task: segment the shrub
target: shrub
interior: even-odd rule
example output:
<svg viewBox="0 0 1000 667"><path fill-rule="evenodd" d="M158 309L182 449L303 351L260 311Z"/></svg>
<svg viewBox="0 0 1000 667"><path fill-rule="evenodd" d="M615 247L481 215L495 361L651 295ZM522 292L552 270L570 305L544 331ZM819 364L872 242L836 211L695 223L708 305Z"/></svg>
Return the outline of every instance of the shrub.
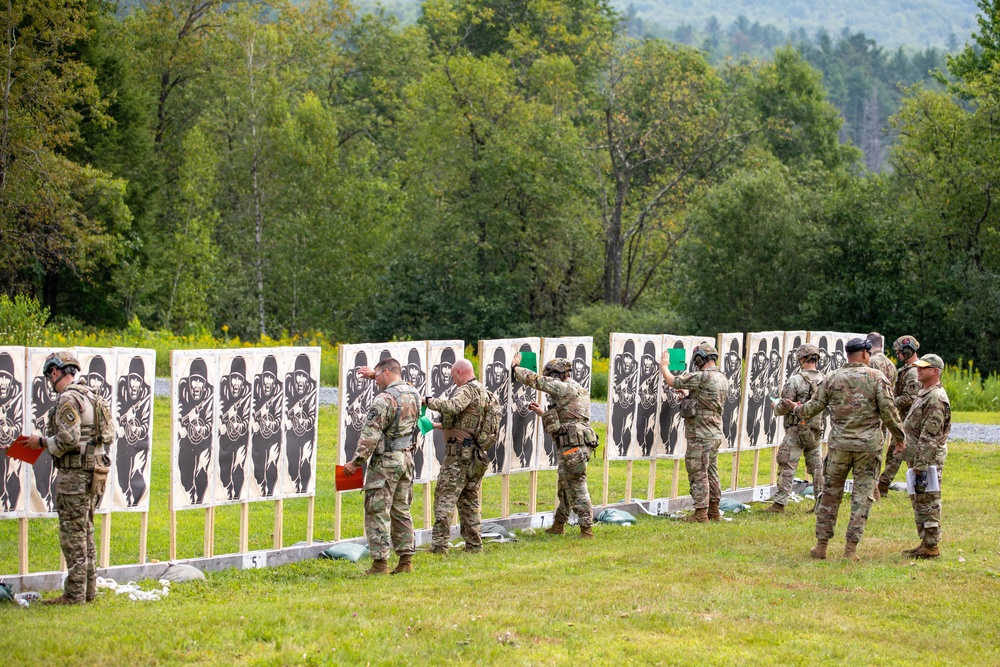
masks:
<svg viewBox="0 0 1000 667"><path fill-rule="evenodd" d="M46 332L45 327L46 323L49 318L49 311L33 298L17 294L12 300L7 294L0 294L0 344L5 345L34 346L40 346L44 344Z"/></svg>
<svg viewBox="0 0 1000 667"><path fill-rule="evenodd" d="M1000 411L1000 377L995 372L984 378L971 361L963 364L960 359L960 364L956 366L947 366L941 376L941 381L948 394L953 411L960 411L993 412Z"/></svg>
<svg viewBox="0 0 1000 667"><path fill-rule="evenodd" d="M604 304L594 304L580 310L569 318L564 335L593 336L595 353L606 357L610 354L609 341L611 332L622 332L646 334L681 333L679 326L680 320L672 311L647 309L629 309L619 306Z"/></svg>

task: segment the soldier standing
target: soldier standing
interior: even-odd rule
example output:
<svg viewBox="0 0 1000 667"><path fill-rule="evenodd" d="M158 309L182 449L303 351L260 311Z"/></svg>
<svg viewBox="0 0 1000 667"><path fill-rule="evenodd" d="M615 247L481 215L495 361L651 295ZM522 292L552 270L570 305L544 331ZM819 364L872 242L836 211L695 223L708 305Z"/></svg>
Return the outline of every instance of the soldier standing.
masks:
<svg viewBox="0 0 1000 667"><path fill-rule="evenodd" d="M354 459L345 465L345 474L352 475L371 457L364 488L365 527L373 564L365 575L388 574L387 559L392 546L400 559L393 573L412 572L412 557L415 551L415 538L410 511L414 470L413 449L415 445L421 398L416 390L402 381L400 363L392 357L381 360L372 370L366 366L359 369L359 374L375 381L380 391L373 401L361 431Z"/></svg>
<svg viewBox="0 0 1000 667"><path fill-rule="evenodd" d="M661 372L666 383L676 391L686 390L686 394L681 403L681 414L685 419L685 434L687 441L685 460L695 511L687 520L697 522L720 521L721 517L719 510L721 491L717 461L717 453L724 439L722 427L722 413L729 387L727 377L717 365L718 351L711 343L703 342L696 347L692 354L692 361L699 370L684 373L675 377L669 370L669 351L665 350L661 356Z"/></svg>
<svg viewBox="0 0 1000 667"><path fill-rule="evenodd" d="M458 507L461 531L467 553L482 551L480 499L480 486L489 462L485 447L491 443L476 443L475 437L489 403L486 389L476 380L472 363L465 359L460 359L451 366L451 378L456 388L450 398L426 397L425 403L429 409L439 412L442 418L441 425L445 442L445 456L441 464L434 492L434 518L431 553L447 554L449 544L451 519Z"/></svg>
<svg viewBox="0 0 1000 667"><path fill-rule="evenodd" d="M919 359L917 352L920 344L914 336L908 335L899 338L893 343L893 348L899 358L904 364L897 374L894 385L894 402L901 419L905 419L917 395L921 391L922 387L917 377L917 368L915 364ZM889 487L896 475L903 461L907 461L909 467L912 457L911 453L906 450L904 439L892 440L892 446L886 457L885 467L878 481L878 490L881 495L887 495Z"/></svg>
<svg viewBox="0 0 1000 667"><path fill-rule="evenodd" d="M557 453L558 501L553 524L545 532L552 534L563 534L571 510L578 514L581 538L593 538L593 512L587 484L586 466L598 444L597 435L590 426L590 393L571 377L573 368L572 362L564 358L553 359L546 364L541 375L519 366L520 358L518 354L511 371L519 381L549 395L549 407L544 411L538 403L531 403L531 410L542 417L544 429L552 435Z"/></svg>
<svg viewBox="0 0 1000 667"><path fill-rule="evenodd" d="M79 362L70 352L59 352L48 356L43 367L43 375L58 395L55 407L49 411L46 432L48 437L32 436L27 446L37 449L47 449L57 470L56 503L59 520L60 545L68 570L62 596L45 602L52 604L81 604L96 599L96 560L93 517L104 491L110 466L110 458L106 452L114 433L107 401L100 400L88 384L75 380L80 368Z"/></svg>
<svg viewBox="0 0 1000 667"><path fill-rule="evenodd" d="M897 370L893 362L883 353L884 343L884 338L879 332L872 332L868 334L867 339L871 346L871 356L869 364L870 366L879 370L885 375L889 383L890 387L895 387L897 376ZM876 486L874 493L874 500L879 500L882 494L881 484ZM881 455L878 462L880 469L885 459L885 455ZM891 448L891 441L887 437L883 439L887 441ZM885 428L882 432L886 433Z"/></svg>
<svg viewBox="0 0 1000 667"><path fill-rule="evenodd" d="M764 511L775 513L783 512L790 495L792 483L800 457L805 454L806 466L812 477L816 501L815 506L819 506L824 484L822 446L823 417L821 413L806 422L796 418L790 409L791 403L804 403L811 399L825 378L816 368L819 358L819 350L814 344L804 344L795 351L795 357L799 364L799 370L790 376L781 393L782 400L775 405L775 414L785 418L785 434L777 454L779 469L778 488L771 505Z"/></svg>
<svg viewBox="0 0 1000 667"><path fill-rule="evenodd" d="M917 548L902 552L907 556L919 558L934 558L939 556L941 501L940 487L947 450L947 441L951 424L951 410L948 396L940 381L940 376L944 366L943 360L937 355L929 354L914 363L922 387L911 407L903 426L906 451L910 452L912 467L915 473L914 493L911 497L917 530L921 543ZM927 490L931 484L927 477L930 467L936 468L936 491Z"/></svg>
<svg viewBox="0 0 1000 667"><path fill-rule="evenodd" d="M893 403L888 382L882 373L868 366L870 345L866 339L852 338L847 342L848 363L831 373L818 388L815 396L804 404L795 407L794 413L799 419L808 421L829 407L831 413L831 427L824 479L824 489L817 511L816 530L817 544L809 551L814 558L825 559L829 540L833 535L848 472L853 472L853 489L851 497L851 512L844 555L851 560L859 560L856 551L864 530L871 505L873 488L883 441L882 423L897 438L903 437L898 415Z"/></svg>

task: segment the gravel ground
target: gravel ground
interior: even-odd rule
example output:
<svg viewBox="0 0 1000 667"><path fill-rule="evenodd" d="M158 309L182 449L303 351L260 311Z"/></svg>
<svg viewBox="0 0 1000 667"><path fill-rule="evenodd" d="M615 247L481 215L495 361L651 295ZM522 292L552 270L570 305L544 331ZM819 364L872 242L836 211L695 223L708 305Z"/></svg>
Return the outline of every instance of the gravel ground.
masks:
<svg viewBox="0 0 1000 667"><path fill-rule="evenodd" d="M951 433L949 439L974 442L984 442L994 444L1000 444L1000 425L989 425L957 423L952 425ZM319 387L319 399L320 405L336 405L338 401L338 389L334 387ZM602 402L592 402L591 409L592 421L606 423L607 419L607 404ZM170 393L170 380L165 378L156 378L155 391L156 396L169 397Z"/></svg>

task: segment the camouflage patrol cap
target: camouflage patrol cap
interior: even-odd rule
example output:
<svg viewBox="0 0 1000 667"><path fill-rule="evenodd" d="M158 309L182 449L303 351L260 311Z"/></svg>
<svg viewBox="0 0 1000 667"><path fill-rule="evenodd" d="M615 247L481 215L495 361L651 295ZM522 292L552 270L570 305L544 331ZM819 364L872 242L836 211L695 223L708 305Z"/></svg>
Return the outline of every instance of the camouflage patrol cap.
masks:
<svg viewBox="0 0 1000 667"><path fill-rule="evenodd" d="M713 357L717 359L719 354L716 348L711 343L703 342L694 348L692 355L692 359L697 358L703 358L708 359Z"/></svg>
<svg viewBox="0 0 1000 667"><path fill-rule="evenodd" d="M820 350L816 345L810 344L804 344L795 350L795 359L801 363L803 359L812 356L818 358L820 355Z"/></svg>
<svg viewBox="0 0 1000 667"><path fill-rule="evenodd" d="M555 358L546 363L543 369L543 376L558 376L572 371L572 363L570 360L563 358Z"/></svg>
<svg viewBox="0 0 1000 667"><path fill-rule="evenodd" d="M914 366L919 367L931 367L943 370L944 368L944 362L940 356L933 354L928 354L913 363Z"/></svg>
<svg viewBox="0 0 1000 667"><path fill-rule="evenodd" d="M64 371L72 366L77 372L82 367L80 363L72 352L68 351L61 351L50 354L46 359L42 371L43 376L47 376L52 369L56 368Z"/></svg>
<svg viewBox="0 0 1000 667"><path fill-rule="evenodd" d="M896 340L893 344L893 350L897 352L901 351L903 349L908 348L914 351L919 350L919 343L916 338L910 335L904 335Z"/></svg>

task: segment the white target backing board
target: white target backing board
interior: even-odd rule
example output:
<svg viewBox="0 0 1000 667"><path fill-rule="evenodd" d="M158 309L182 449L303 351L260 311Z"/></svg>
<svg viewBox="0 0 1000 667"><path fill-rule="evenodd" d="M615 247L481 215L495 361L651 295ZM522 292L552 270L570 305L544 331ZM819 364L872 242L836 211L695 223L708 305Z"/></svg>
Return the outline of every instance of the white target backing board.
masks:
<svg viewBox="0 0 1000 667"><path fill-rule="evenodd" d="M280 470L281 484L285 498L315 496L318 431L318 392L321 358L320 347L292 347L283 349L285 368L283 385L284 391L283 449Z"/></svg>
<svg viewBox="0 0 1000 667"><path fill-rule="evenodd" d="M686 451L686 439L684 422L680 415L680 403L681 395L663 382L661 377L659 400L659 425L658 432L660 444L657 455L661 458L683 458ZM678 349L684 350L684 357L689 369L691 363L693 344L691 337L668 335L662 336L661 350ZM679 376L683 371L673 373Z"/></svg>
<svg viewBox="0 0 1000 667"><path fill-rule="evenodd" d="M741 419L741 449L757 449L776 446L782 438L782 422L774 413L771 398L779 396L784 372L784 331L750 333L747 337L743 404Z"/></svg>
<svg viewBox="0 0 1000 667"><path fill-rule="evenodd" d="M719 452L732 452L737 450L739 444L740 424L740 414L742 407L743 383L743 351L744 333L720 333L716 347L720 354L718 363L729 383L726 401L723 407L723 431L725 438Z"/></svg>
<svg viewBox="0 0 1000 667"><path fill-rule="evenodd" d="M77 377L77 381L88 385L97 394L103 397L108 403L111 409L112 418L117 414L114 387L114 383L116 379L116 357L114 351L110 348L77 347L75 350L77 359L81 364L81 369ZM113 504L113 484L109 477L106 491L95 513L101 514L111 512ZM115 459L116 449L113 442L108 453L111 459L111 469L115 470Z"/></svg>
<svg viewBox="0 0 1000 667"><path fill-rule="evenodd" d="M838 369L846 363L846 357L845 344L851 335L841 332L819 331L809 331L807 337L807 342L817 346L820 352L817 369L826 376ZM823 440L826 441L829 431L830 411L825 409L823 419Z"/></svg>
<svg viewBox="0 0 1000 667"><path fill-rule="evenodd" d="M49 354L60 351L76 352L73 348L27 348L27 360L26 383L30 385L30 392L28 396L26 430L27 435L45 435L48 411L56 405L57 394L42 374L44 363ZM45 450L33 466L27 466L29 474L29 492L27 498L27 515L31 518L53 518L57 516L55 502L55 485L56 471L50 454Z"/></svg>
<svg viewBox="0 0 1000 667"><path fill-rule="evenodd" d="M650 427L653 431L654 444L657 430L656 405L659 401L659 383L650 380L649 358L655 362L655 372L659 373L659 349L662 344L662 336L621 333L612 333L610 339L607 458L611 460L631 460L640 459L640 437L647 437Z"/></svg>
<svg viewBox="0 0 1000 667"><path fill-rule="evenodd" d="M539 365L539 371L551 360L557 358L566 358L572 362L572 379L589 391L591 387L591 377L593 353L593 337L567 337L541 338L541 355ZM537 470L553 470L557 468L556 451L552 437L543 431L541 438L542 445L537 457ZM547 407L547 400L544 396L538 401L543 407Z"/></svg>
<svg viewBox="0 0 1000 667"><path fill-rule="evenodd" d="M151 473L153 420L153 395L155 378L156 350L135 348L114 348L115 371L113 414L115 418L115 455L109 487L111 492L114 511L148 511L149 507Z"/></svg>
<svg viewBox="0 0 1000 667"><path fill-rule="evenodd" d="M497 445L488 449L489 466L486 475L494 475L535 469L537 452L540 448L540 419L527 408L527 404L537 400L537 391L523 385L512 378L510 368L514 357L518 352L531 351L540 357L540 338L520 338L515 339L479 340L480 380L486 389L495 395L504 410Z"/></svg>
<svg viewBox="0 0 1000 667"><path fill-rule="evenodd" d="M178 510L212 506L214 502L211 482L215 474L214 454L217 450L218 432L217 418L218 402L219 354L217 350L184 350L172 352L171 361L172 407L171 490L171 510Z"/></svg>
<svg viewBox="0 0 1000 667"><path fill-rule="evenodd" d="M253 375L255 360L255 350L247 348L219 350L217 439L218 447L214 455L215 461L212 485L214 502L218 505L238 503L250 498L250 468L251 418L253 406Z"/></svg>
<svg viewBox="0 0 1000 667"><path fill-rule="evenodd" d="M340 346L338 424L339 422L338 444L338 464L344 465L355 457L361 430L365 422L367 413L377 390L375 382L361 375L359 369L363 367L374 367L378 359L373 359L374 344L348 344Z"/></svg>
<svg viewBox="0 0 1000 667"><path fill-rule="evenodd" d="M428 395L428 342L423 340L399 343L394 356L400 364L402 380L416 389L421 398ZM433 432L423 436L418 430L416 445L412 454L414 463L414 483L425 483L433 479L436 472L436 467L433 460Z"/></svg>
<svg viewBox="0 0 1000 667"><path fill-rule="evenodd" d="M785 331L785 350L786 356L785 369L783 377L782 386L788 381L792 374L798 370L799 366L795 356L796 350L802 345L808 343L808 332L804 331Z"/></svg>
<svg viewBox="0 0 1000 667"><path fill-rule="evenodd" d="M464 341L460 340L434 341L427 341L428 355L428 394L436 398L452 398L457 387L452 380L452 367L459 360L464 358ZM424 452L427 462L427 480L436 479L445 455L445 441L442 429L435 429L426 436ZM428 409L427 416L433 421L440 421L440 414Z"/></svg>
<svg viewBox="0 0 1000 667"><path fill-rule="evenodd" d="M5 448L11 445L15 439L24 433L27 404L25 386L25 348L20 346L1 346L0 351L0 447ZM5 456L0 451L0 519L21 518L25 516L26 499L29 481L28 466L19 460Z"/></svg>

